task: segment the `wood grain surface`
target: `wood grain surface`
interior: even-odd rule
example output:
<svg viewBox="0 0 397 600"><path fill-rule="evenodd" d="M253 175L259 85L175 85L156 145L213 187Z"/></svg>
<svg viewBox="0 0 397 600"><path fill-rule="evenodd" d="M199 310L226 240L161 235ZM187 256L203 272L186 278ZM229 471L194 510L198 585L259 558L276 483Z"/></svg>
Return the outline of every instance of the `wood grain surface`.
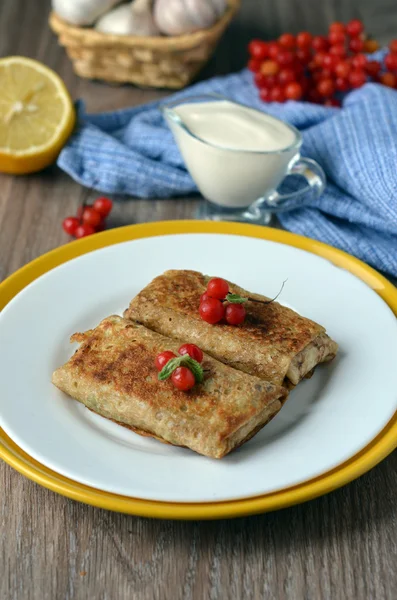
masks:
<svg viewBox="0 0 397 600"><path fill-rule="evenodd" d="M4 464L0 464L0 600L195 600L254 599L285 600L395 600L397 593L396 557L397 521L396 517L397 457L396 453L359 480L329 495L304 505L265 515L229 521L199 522L156 521L111 513L74 502L50 492L27 480ZM55 167L40 174L19 178L0 176L0 280L37 256L69 240L61 229L62 218L75 212L85 191ZM241 14L222 42L215 56L201 76L225 72L241 67L245 59L244 42L254 33L271 38L287 28L295 32L300 27L322 32L330 20L362 16L382 42L394 36L397 12L394 0L365 1L311 0L244 0ZM50 3L46 0L0 0L0 55L21 54L38 58L60 73L75 98L84 98L90 111L97 111L145 102L166 94L132 87L112 87L75 78L67 57L45 25ZM198 201L181 199L166 201L117 201L110 222L111 226L144 221L191 217Z"/></svg>

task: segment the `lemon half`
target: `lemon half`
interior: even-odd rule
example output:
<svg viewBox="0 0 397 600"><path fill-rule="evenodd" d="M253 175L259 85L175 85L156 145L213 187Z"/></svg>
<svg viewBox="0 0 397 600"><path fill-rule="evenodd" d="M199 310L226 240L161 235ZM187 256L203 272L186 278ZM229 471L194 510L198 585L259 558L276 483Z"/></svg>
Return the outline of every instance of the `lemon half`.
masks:
<svg viewBox="0 0 397 600"><path fill-rule="evenodd" d="M25 57L14 56L0 59L0 171L15 174L25 174L38 171L53 163L74 128L75 120L75 112L71 98L63 82L57 74L37 61Z"/></svg>

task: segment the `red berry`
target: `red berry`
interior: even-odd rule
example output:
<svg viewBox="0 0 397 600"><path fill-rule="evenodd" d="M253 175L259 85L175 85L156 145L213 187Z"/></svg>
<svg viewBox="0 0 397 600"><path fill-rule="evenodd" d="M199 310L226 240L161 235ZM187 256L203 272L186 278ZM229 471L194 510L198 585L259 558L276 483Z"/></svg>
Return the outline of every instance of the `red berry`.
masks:
<svg viewBox="0 0 397 600"><path fill-rule="evenodd" d="M371 39L366 39L364 42L364 52L370 54L376 52L379 48L379 44L377 40Z"/></svg>
<svg viewBox="0 0 397 600"><path fill-rule="evenodd" d="M300 83L294 82L287 84L284 91L287 99L295 100L299 100L301 99L303 95L303 91L302 87Z"/></svg>
<svg viewBox="0 0 397 600"><path fill-rule="evenodd" d="M106 197L100 197L95 200L93 204L93 208L103 217L104 217L108 216L112 209L113 205L113 204L112 200Z"/></svg>
<svg viewBox="0 0 397 600"><path fill-rule="evenodd" d="M342 106L341 105L340 101L335 98L328 98L324 103L325 106L338 107Z"/></svg>
<svg viewBox="0 0 397 600"><path fill-rule="evenodd" d="M388 72L384 72L386 73L381 74L379 78L380 82L387 87L396 88L397 84L397 77L394 73Z"/></svg>
<svg viewBox="0 0 397 600"><path fill-rule="evenodd" d="M223 318L224 314L224 307L221 301L215 298L211 298L211 297L200 303L199 312L202 319L210 324L214 324L219 322Z"/></svg>
<svg viewBox="0 0 397 600"><path fill-rule="evenodd" d="M340 44L336 44L336 45L331 46L329 50L329 53L340 58L345 58L346 56L346 49L344 45Z"/></svg>
<svg viewBox="0 0 397 600"><path fill-rule="evenodd" d="M381 69L381 63L378 61L369 61L371 62L367 62L365 69L369 76L376 77Z"/></svg>
<svg viewBox="0 0 397 600"><path fill-rule="evenodd" d="M324 59L326 55L326 53L320 51L316 53L313 58L313 61L317 67L321 67L323 64Z"/></svg>
<svg viewBox="0 0 397 600"><path fill-rule="evenodd" d="M389 49L393 54L397 53L397 39L393 40L392 40L389 45Z"/></svg>
<svg viewBox="0 0 397 600"><path fill-rule="evenodd" d="M325 54L323 58L322 66L325 68L329 69L332 71L335 67L338 62L338 58L335 56L331 54Z"/></svg>
<svg viewBox="0 0 397 600"><path fill-rule="evenodd" d="M293 66L292 64L292 68L295 73L295 79L300 77L304 74L305 70L305 67L297 60L295 60Z"/></svg>
<svg viewBox="0 0 397 600"><path fill-rule="evenodd" d="M171 359L176 357L176 355L171 351L163 351L157 355L155 361L155 365L156 369L160 372L163 368Z"/></svg>
<svg viewBox="0 0 397 600"><path fill-rule="evenodd" d="M352 19L354 20L349 21L346 26L346 31L350 37L355 38L361 34L363 30L363 24L360 20L356 19Z"/></svg>
<svg viewBox="0 0 397 600"><path fill-rule="evenodd" d="M347 78L348 75L351 69L351 68L350 64L346 61L339 61L336 65L334 69L335 74L340 78Z"/></svg>
<svg viewBox="0 0 397 600"><path fill-rule="evenodd" d="M278 76L276 75L269 75L265 77L266 80L264 88L265 87L266 87L270 89L276 85L277 85L278 81Z"/></svg>
<svg viewBox="0 0 397 600"><path fill-rule="evenodd" d="M225 317L228 324L233 325L237 325L241 324L244 320L246 315L246 311L243 304L229 304L226 308Z"/></svg>
<svg viewBox="0 0 397 600"><path fill-rule="evenodd" d="M63 220L62 225L63 228L66 233L73 236L74 235L76 230L80 223L78 218L76 217L68 217Z"/></svg>
<svg viewBox="0 0 397 600"><path fill-rule="evenodd" d="M200 303L203 302L209 298L211 297L206 293L208 292L204 292L201 296L200 299Z"/></svg>
<svg viewBox="0 0 397 600"><path fill-rule="evenodd" d="M203 359L203 353L201 349L196 345L187 343L188 344L184 344L180 347L178 351L180 355L185 355L187 354L192 358L198 362L201 363Z"/></svg>
<svg viewBox="0 0 397 600"><path fill-rule="evenodd" d="M331 31L329 34L328 39L330 44L333 45L340 44L344 44L345 42L346 36L344 32L342 31Z"/></svg>
<svg viewBox="0 0 397 600"><path fill-rule="evenodd" d="M309 32L305 31L301 31L303 32L298 33L296 37L296 44L298 48L308 48L311 46L312 40L312 36Z"/></svg>
<svg viewBox="0 0 397 600"><path fill-rule="evenodd" d="M294 49L296 43L294 35L290 33L284 33L278 38L278 42L281 47L288 49Z"/></svg>
<svg viewBox="0 0 397 600"><path fill-rule="evenodd" d="M345 31L345 26L343 23L335 21L336 22L331 23L329 27L329 33L334 32L344 33Z"/></svg>
<svg viewBox="0 0 397 600"><path fill-rule="evenodd" d="M280 47L278 43L276 42L270 42L268 45L268 54L269 58L274 60L277 56L280 49Z"/></svg>
<svg viewBox="0 0 397 600"><path fill-rule="evenodd" d="M229 292L229 285L224 279L220 278L213 278L208 281L207 287L207 294L212 298L216 298L220 300L224 299Z"/></svg>
<svg viewBox="0 0 397 600"><path fill-rule="evenodd" d="M296 77L294 70L290 68L285 68L281 70L280 71L278 75L278 81L281 85L285 85L294 81L295 81Z"/></svg>
<svg viewBox="0 0 397 600"><path fill-rule="evenodd" d="M364 71L360 69L355 69L350 72L350 73L348 77L349 82L352 88L358 88L360 87L366 83L367 77Z"/></svg>
<svg viewBox="0 0 397 600"><path fill-rule="evenodd" d="M285 100L285 96L283 88L280 86L276 86L274 87L273 87L270 93L270 95L271 101L276 102L284 102Z"/></svg>
<svg viewBox="0 0 397 600"><path fill-rule="evenodd" d="M298 48L296 52L296 58L304 65L308 64L311 60L312 59L312 55L311 51L309 47L304 47L306 48Z"/></svg>
<svg viewBox="0 0 397 600"><path fill-rule="evenodd" d="M256 59L250 59L248 62L247 67L250 71L254 72L258 72L260 70L262 62Z"/></svg>
<svg viewBox="0 0 397 600"><path fill-rule="evenodd" d="M328 41L324 36L314 36L312 40L312 48L316 51L327 51L329 46Z"/></svg>
<svg viewBox="0 0 397 600"><path fill-rule="evenodd" d="M391 53L386 56L384 60L387 70L392 71L397 71L397 54Z"/></svg>
<svg viewBox="0 0 397 600"><path fill-rule="evenodd" d="M346 92L347 91L351 88L347 79L341 77L337 77L335 81L335 86L338 91Z"/></svg>
<svg viewBox="0 0 397 600"><path fill-rule="evenodd" d="M328 97L332 96L335 90L335 86L333 81L329 78L327 79L322 79L317 85L317 89L320 95L324 97Z"/></svg>
<svg viewBox="0 0 397 600"><path fill-rule="evenodd" d="M367 62L367 57L363 54L356 54L352 59L351 63L353 68L358 69L365 69Z"/></svg>
<svg viewBox="0 0 397 600"><path fill-rule="evenodd" d="M82 216L82 221L83 223L91 226L95 229L101 222L102 218L100 213L96 211L93 207L89 207L87 206L84 210Z"/></svg>
<svg viewBox="0 0 397 600"><path fill-rule="evenodd" d="M266 87L266 76L260 72L256 72L254 75L254 81L256 85L258 88L265 87Z"/></svg>
<svg viewBox="0 0 397 600"><path fill-rule="evenodd" d="M268 55L268 45L263 41L255 39L250 42L248 46L248 50L252 58L259 60L264 60Z"/></svg>
<svg viewBox="0 0 397 600"><path fill-rule="evenodd" d="M172 383L178 390L183 391L187 391L191 389L195 384L195 378L191 370L185 366L181 366L176 368L173 372L171 376Z"/></svg>
<svg viewBox="0 0 397 600"><path fill-rule="evenodd" d="M319 80L324 79L332 79L333 77L333 72L331 69L327 68L323 68L320 72L319 70Z"/></svg>
<svg viewBox="0 0 397 600"><path fill-rule="evenodd" d="M352 38L349 43L349 49L354 53L358 53L363 51L364 47L364 41L360 38Z"/></svg>
<svg viewBox="0 0 397 600"><path fill-rule="evenodd" d="M75 238L77 239L82 238L95 233L95 229L90 225L83 223L77 227L74 233Z"/></svg>
<svg viewBox="0 0 397 600"><path fill-rule="evenodd" d="M279 72L280 68L277 62L273 60L265 60L261 65L260 69L261 73L267 76L270 75L275 75Z"/></svg>
<svg viewBox="0 0 397 600"><path fill-rule="evenodd" d="M280 49L278 53L276 59L277 63L281 66L283 67L290 66L294 63L294 55L291 51Z"/></svg>
<svg viewBox="0 0 397 600"><path fill-rule="evenodd" d="M259 95L260 99L265 102L270 102L271 100L271 88L265 87L261 88L260 87Z"/></svg>

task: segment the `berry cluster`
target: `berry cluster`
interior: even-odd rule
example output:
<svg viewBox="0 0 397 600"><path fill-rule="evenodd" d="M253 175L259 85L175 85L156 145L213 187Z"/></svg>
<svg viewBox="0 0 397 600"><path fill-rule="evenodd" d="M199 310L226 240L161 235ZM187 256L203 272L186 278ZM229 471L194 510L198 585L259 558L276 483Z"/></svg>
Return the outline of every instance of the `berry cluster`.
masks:
<svg viewBox="0 0 397 600"><path fill-rule="evenodd" d="M107 217L111 211L113 204L109 198L101 197L95 200L92 206L90 205L84 205L79 207L76 217L71 216L64 219L62 225L65 232L77 239L82 238L105 229L105 222Z"/></svg>
<svg viewBox="0 0 397 600"><path fill-rule="evenodd" d="M196 382L200 383L203 379L203 372L200 364L203 359L203 353L201 349L194 344L184 344L178 349L179 357L175 355L172 351L164 351L157 355L155 362L155 366L159 373L159 380L164 380L170 377L174 386L181 391L188 391L194 386Z"/></svg>
<svg viewBox="0 0 397 600"><path fill-rule="evenodd" d="M230 325L240 325L244 320L246 315L246 311L243 305L246 299L229 293L229 286L227 282L220 278L213 278L208 282L206 291L201 296L200 301L199 312L202 319L208 323L215 324L219 322L223 319ZM229 302L224 306L225 300Z"/></svg>
<svg viewBox="0 0 397 600"><path fill-rule="evenodd" d="M397 39L390 42L389 53L384 60L386 69L377 61L368 59L367 54L371 54L379 48L378 41L366 37L362 21L355 19L346 24L339 22L331 23L327 36L313 36L304 30L295 36L289 33L282 34L277 41L266 42L261 40L252 40L248 47L250 57L247 67L254 72L254 81L259 90L259 96L264 101L306 100L331 106L339 106L338 92L346 92L362 86L368 81L374 81L397 89Z"/></svg>

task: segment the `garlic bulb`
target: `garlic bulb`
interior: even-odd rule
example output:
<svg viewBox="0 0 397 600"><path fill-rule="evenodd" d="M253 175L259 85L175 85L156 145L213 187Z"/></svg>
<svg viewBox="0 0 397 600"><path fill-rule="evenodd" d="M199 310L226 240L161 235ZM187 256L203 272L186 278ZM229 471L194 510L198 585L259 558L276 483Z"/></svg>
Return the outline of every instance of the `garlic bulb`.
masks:
<svg viewBox="0 0 397 600"><path fill-rule="evenodd" d="M120 35L153 36L161 34L155 23L152 15L151 8L152 0L135 0L131 3L127 4L123 4L102 16L96 24L95 29L102 32Z"/></svg>
<svg viewBox="0 0 397 600"><path fill-rule="evenodd" d="M179 35L210 27L216 22L225 11L227 6L227 0L155 0L154 13L154 17L156 24L162 33L169 35Z"/></svg>
<svg viewBox="0 0 397 600"><path fill-rule="evenodd" d="M92 25L96 19L108 11L121 0L52 0L52 6L54 10L60 17L69 22L76 25Z"/></svg>

